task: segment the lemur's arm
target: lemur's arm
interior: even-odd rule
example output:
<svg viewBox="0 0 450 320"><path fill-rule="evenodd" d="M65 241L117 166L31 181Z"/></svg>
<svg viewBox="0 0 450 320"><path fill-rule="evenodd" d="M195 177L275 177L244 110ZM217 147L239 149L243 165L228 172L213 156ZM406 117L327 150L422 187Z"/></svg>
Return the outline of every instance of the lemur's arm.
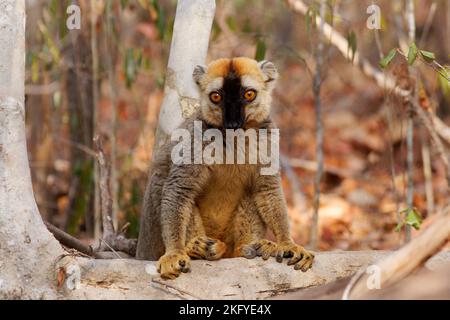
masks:
<svg viewBox="0 0 450 320"><path fill-rule="evenodd" d="M261 175L257 177L254 199L258 212L265 223L273 232L276 238L276 241L280 243L288 242L292 241L289 228L289 223L284 195L281 186L280 174L274 175Z"/></svg>
<svg viewBox="0 0 450 320"><path fill-rule="evenodd" d="M186 229L190 219L195 199L203 187L209 176L209 171L206 166L200 165L174 165L171 169L163 187L161 205L161 218L162 236L166 249L166 253L174 251L183 251L186 244Z"/></svg>

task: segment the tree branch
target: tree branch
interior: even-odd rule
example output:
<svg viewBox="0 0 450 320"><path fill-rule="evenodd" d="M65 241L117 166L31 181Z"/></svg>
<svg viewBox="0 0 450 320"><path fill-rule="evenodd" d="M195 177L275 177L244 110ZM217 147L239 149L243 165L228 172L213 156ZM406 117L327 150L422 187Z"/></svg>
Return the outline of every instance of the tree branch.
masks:
<svg viewBox="0 0 450 320"><path fill-rule="evenodd" d="M409 96L410 92L402 89L395 84L395 79L385 74L371 65L369 61L360 56L359 52L356 50L353 55L349 55L350 49L348 41L328 23L324 22L323 27L323 34L327 40L337 48L346 59L354 65L360 68L365 75L375 80L380 87L392 90L398 95L404 97ZM288 5L295 12L305 15L307 14L308 8L304 2L300 0L286 0ZM322 21L321 16L315 15L316 25L321 25Z"/></svg>
<svg viewBox="0 0 450 320"><path fill-rule="evenodd" d="M380 277L381 281L381 287L385 287L397 282L405 277L415 270L432 256L439 251L444 244L448 241L450 234L450 206L446 206L442 211L434 222L417 237L399 250L390 255L376 264L380 269L381 273ZM366 284L369 276L366 274L362 276L354 276L359 278L354 284L353 288L348 288L346 297L357 298L364 297L369 291Z"/></svg>
<svg viewBox="0 0 450 320"><path fill-rule="evenodd" d="M45 221L44 222L47 228L55 237L60 243L67 247L75 249L82 253L92 257L96 256L95 255L94 251L91 246L86 245L76 238L67 233L53 225Z"/></svg>
<svg viewBox="0 0 450 320"><path fill-rule="evenodd" d="M349 50L349 45L347 40L338 32L325 22L324 24L323 33L330 43L334 45L349 62L356 66L368 77L374 80L382 88L393 91L398 96L406 99L410 99L411 91L402 89L395 84L395 80L390 76L373 67L367 60L360 56L359 52L355 52L353 61L348 54ZM450 145L450 127L446 125L443 121L430 111L426 111L431 121L431 124L424 124L434 141L435 146L441 149L439 152L442 159L447 168L447 165L448 160L444 160L446 157L443 145L438 140L434 132L448 145ZM308 10L307 5L301 0L286 0L287 4L291 7L294 12L306 15ZM316 16L316 24L320 24L321 20L320 16ZM421 120L425 119L422 116ZM442 148L439 147L441 144Z"/></svg>

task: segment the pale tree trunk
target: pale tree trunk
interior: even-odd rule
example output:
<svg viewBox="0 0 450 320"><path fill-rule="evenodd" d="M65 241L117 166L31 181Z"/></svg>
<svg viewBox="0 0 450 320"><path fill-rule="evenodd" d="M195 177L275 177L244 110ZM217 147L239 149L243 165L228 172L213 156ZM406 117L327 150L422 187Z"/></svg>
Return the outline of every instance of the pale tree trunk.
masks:
<svg viewBox="0 0 450 320"><path fill-rule="evenodd" d="M0 0L0 157L0 299L7 298L48 298L56 296L51 286L54 273L53 263L58 255L64 252L56 240L47 230L40 216L33 194L26 146L24 98L25 33L25 0Z"/></svg>
<svg viewBox="0 0 450 320"><path fill-rule="evenodd" d="M193 113L198 107L198 90L193 79L193 71L196 65L201 65L205 64L211 29L215 11L215 0L178 0L169 60L166 74L165 93L160 112L153 150L153 159L160 151L160 147L170 142L170 135L183 121L183 119ZM137 257L150 257L154 258L159 256L159 252L163 245L161 237L154 237L153 234L161 234L159 223L154 223L142 218L137 251ZM142 207L146 210L146 199Z"/></svg>

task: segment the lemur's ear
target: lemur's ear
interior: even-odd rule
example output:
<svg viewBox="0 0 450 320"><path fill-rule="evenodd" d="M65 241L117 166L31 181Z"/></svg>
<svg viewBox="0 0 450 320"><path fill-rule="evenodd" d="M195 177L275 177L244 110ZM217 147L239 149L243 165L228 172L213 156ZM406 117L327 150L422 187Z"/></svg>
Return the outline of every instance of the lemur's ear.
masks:
<svg viewBox="0 0 450 320"><path fill-rule="evenodd" d="M273 63L269 61L265 60L259 62L258 65L262 72L264 76L264 80L266 83L273 82L278 78L278 73L277 69Z"/></svg>
<svg viewBox="0 0 450 320"><path fill-rule="evenodd" d="M203 77L206 73L206 68L205 66L197 65L194 69L193 74L193 78L197 85L200 85L201 81Z"/></svg>

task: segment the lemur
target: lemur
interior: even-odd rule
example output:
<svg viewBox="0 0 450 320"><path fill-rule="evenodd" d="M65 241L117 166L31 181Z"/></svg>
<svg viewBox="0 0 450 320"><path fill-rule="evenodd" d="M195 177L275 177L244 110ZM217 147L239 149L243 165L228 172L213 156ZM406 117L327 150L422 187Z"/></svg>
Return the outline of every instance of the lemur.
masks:
<svg viewBox="0 0 450 320"><path fill-rule="evenodd" d="M144 199L136 258L141 259L158 260L157 269L163 278L173 279L190 270L190 259L216 260L225 257L244 257L250 259L260 255L265 261L272 256L280 263L286 257L288 265L294 265L294 269L306 271L312 266L314 255L295 243L290 236L288 216L279 173L272 175L261 175L258 164L174 164L171 160L172 144L167 144L159 154L155 155ZM268 61L258 62L249 58L216 59L207 66L197 66L192 73L200 92L200 109L182 125L193 134L193 121L201 121L203 130L214 128L221 130L230 129L275 129L274 125L270 118L271 96L278 74L275 64ZM265 239L267 227L273 232L276 242Z"/></svg>

